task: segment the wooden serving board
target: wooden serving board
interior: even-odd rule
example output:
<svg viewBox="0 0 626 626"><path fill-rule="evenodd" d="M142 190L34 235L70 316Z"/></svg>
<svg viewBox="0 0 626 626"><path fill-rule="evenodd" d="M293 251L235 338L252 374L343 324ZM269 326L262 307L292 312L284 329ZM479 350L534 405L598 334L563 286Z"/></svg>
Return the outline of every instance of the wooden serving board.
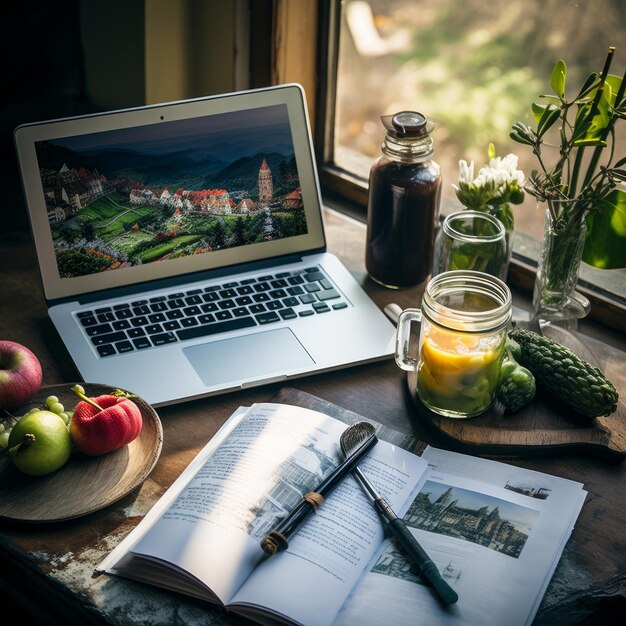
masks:
<svg viewBox="0 0 626 626"><path fill-rule="evenodd" d="M451 446L458 451L498 457L517 457L559 454L577 452L590 454L609 460L622 460L626 455L626 353L593 339L555 327L545 327L543 331L544 335L567 347L589 363L599 368L617 389L619 396L618 409L608 417L599 417L592 421L579 415L538 386L536 396L530 404L515 413L505 413L498 402L486 413L470 419L452 419L440 416L427 409L418 398L416 391L416 372L410 372L407 376L407 383L412 403L423 423L451 442Z"/></svg>
<svg viewBox="0 0 626 626"><path fill-rule="evenodd" d="M23 522L54 522L79 517L101 509L124 497L143 482L155 465L161 452L163 437L161 422L157 414L149 404L139 397L133 398L140 410L143 418L142 431L136 439L124 447L100 456L88 456L78 453L72 455L67 463L57 471L44 476L32 477L19 472L4 453L0 458L0 519ZM24 407L13 413L18 416L23 415L29 408L42 406L49 395L56 395L66 408L73 409L79 400L71 391L72 383L42 387L36 396ZM98 384L79 383L84 387L88 396L93 397L110 393L114 388Z"/></svg>

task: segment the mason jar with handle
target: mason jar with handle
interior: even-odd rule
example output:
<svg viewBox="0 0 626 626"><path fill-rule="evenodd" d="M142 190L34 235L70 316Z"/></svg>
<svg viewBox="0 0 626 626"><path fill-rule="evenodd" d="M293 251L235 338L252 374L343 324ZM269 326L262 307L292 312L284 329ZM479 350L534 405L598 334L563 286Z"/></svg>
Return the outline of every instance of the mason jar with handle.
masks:
<svg viewBox="0 0 626 626"><path fill-rule="evenodd" d="M434 277L427 284L420 309L406 309L400 315L397 328L395 360L401 369L417 372L417 393L420 400L431 411L450 418L470 418L485 412L495 401L499 372L505 349L506 330L511 318L512 297L508 286L497 277L474 271L448 271ZM417 358L411 355L411 328L413 321L420 324L419 340Z"/></svg>

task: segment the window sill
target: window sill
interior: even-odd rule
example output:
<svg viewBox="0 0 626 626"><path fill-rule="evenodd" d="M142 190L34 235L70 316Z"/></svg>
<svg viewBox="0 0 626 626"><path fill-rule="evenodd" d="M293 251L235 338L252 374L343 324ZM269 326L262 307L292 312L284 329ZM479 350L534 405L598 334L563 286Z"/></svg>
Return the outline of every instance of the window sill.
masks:
<svg viewBox="0 0 626 626"><path fill-rule="evenodd" d="M585 321L616 331L624 338L624 319L626 319L626 281L624 273L613 270L601 271L582 264L577 289L591 301L591 312ZM321 167L320 174L324 204L340 213L345 214L361 222L366 223L367 185L363 179L343 170ZM515 232L513 250L508 279L510 286L524 293L529 300L532 294L540 249L540 241L523 233ZM443 201L442 214L448 213L456 208L453 203Z"/></svg>

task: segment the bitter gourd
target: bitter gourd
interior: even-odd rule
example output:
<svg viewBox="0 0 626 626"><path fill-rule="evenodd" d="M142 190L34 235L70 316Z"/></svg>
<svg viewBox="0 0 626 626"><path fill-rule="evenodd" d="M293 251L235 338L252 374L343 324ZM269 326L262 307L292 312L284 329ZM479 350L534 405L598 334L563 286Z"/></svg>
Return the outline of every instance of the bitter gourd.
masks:
<svg viewBox="0 0 626 626"><path fill-rule="evenodd" d="M590 418L609 415L617 409L618 394L614 386L599 369L586 362L564 346L532 331L514 327L507 335L521 346L522 354L522 364L534 374L539 384L582 415Z"/></svg>

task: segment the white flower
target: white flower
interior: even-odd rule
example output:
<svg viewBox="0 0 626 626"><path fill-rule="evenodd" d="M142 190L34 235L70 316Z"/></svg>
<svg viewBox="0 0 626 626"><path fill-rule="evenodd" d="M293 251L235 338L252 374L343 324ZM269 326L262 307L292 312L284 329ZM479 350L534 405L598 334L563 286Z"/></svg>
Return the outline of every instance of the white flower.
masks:
<svg viewBox="0 0 626 626"><path fill-rule="evenodd" d="M520 187L522 187L525 181L524 173L520 170L517 169L518 161L518 157L510 152L509 154L502 158L496 157L490 159L489 166L488 168L482 168L481 171L486 170L490 170L494 172L494 178L498 178L500 181L508 184L515 183Z"/></svg>
<svg viewBox="0 0 626 626"><path fill-rule="evenodd" d="M517 169L518 159L516 155L511 153L503 157L495 157L490 159L488 166L485 166L480 169L477 177L471 183L478 188L491 188L499 194L505 193L509 186L513 184L521 188L525 181L524 173Z"/></svg>
<svg viewBox="0 0 626 626"><path fill-rule="evenodd" d="M517 168L518 162L517 156L511 153L503 157L495 157L495 150L489 152L493 155L489 160L488 165L480 168L478 175L474 178L474 161L468 163L464 160L459 160L459 178L458 185L452 185L458 198L464 206L478 210L482 210L489 205L498 205L510 202L518 205L523 199L523 187L525 180L523 172Z"/></svg>
<svg viewBox="0 0 626 626"><path fill-rule="evenodd" d="M471 184L473 180L474 176L474 160L469 164L464 160L459 160L459 171L460 169L459 181Z"/></svg>

